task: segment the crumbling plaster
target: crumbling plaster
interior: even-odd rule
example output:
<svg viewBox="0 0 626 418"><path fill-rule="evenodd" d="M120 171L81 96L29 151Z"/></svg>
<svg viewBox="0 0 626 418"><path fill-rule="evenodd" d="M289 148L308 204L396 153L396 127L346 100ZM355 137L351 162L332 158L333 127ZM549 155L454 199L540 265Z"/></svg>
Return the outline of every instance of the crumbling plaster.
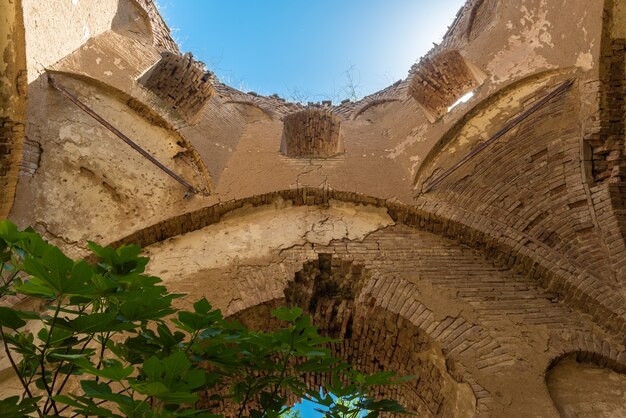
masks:
<svg viewBox="0 0 626 418"><path fill-rule="evenodd" d="M123 236L140 224L149 225L165 213L173 214L182 207L187 207L204 198L201 194L185 197L186 189L152 164L102 126L94 123L92 119L56 91L45 85L39 87L40 99L46 106L30 106L27 134L29 139L39 144L42 150L39 166L32 177L21 177L19 191L11 215L23 225L32 225L41 229L47 237L69 247L78 255L86 239L104 239L114 230L118 236ZM165 128L152 124L113 94L81 81L58 74L55 79L69 88L85 102L114 125L123 126L127 135L199 189L208 187L205 175L176 137Z"/></svg>
<svg viewBox="0 0 626 418"><path fill-rule="evenodd" d="M467 376L463 379L474 382L473 389L479 393L479 410L490 411L488 416L558 416L544 382L545 365L549 362L591 325L587 317L576 313L528 280L485 259L476 251L432 234L394 225L380 208L332 203L326 209L294 207L279 199L273 205L239 209L222 218L221 222L147 247L146 252L151 258L150 272L163 278L170 289L188 294L181 304L186 305L201 297L206 297L229 316L284 297L283 293L303 264L321 254L329 254L339 262L362 263L369 272L360 300L401 315L422 326L422 330L444 346L448 361L456 361ZM455 339L470 329L468 345L477 344L476 354L466 346L453 349L463 341ZM612 341L611 336L595 328L597 338ZM265 317L259 312L251 316L258 321ZM624 350L618 342L614 342L618 354ZM346 226L346 212L351 212L349 226ZM508 380L509 373L515 373L515 379ZM477 347L489 346L484 352Z"/></svg>
<svg viewBox="0 0 626 418"><path fill-rule="evenodd" d="M166 278L168 272L175 272L184 275L202 269L226 267L234 263L265 258L277 251L297 245L314 244L327 245L330 241L340 239L361 240L368 234L376 230L394 224L384 209L371 206L359 206L345 202L330 202L329 208L318 208L302 206L294 206L289 202L278 200L271 206L256 208L241 208L226 215L220 223L208 226L178 238L173 238L148 248L146 254L152 258L148 272ZM186 259L185 265L181 265L180 259Z"/></svg>
<svg viewBox="0 0 626 418"><path fill-rule="evenodd" d="M276 97L242 92L213 80L214 93L193 123L139 82L165 51L179 52L152 0L39 2L24 0L25 30L9 19L5 30L26 34L26 59L0 62L0 74L10 87L2 102L18 103L16 146L21 147L25 123L29 169L20 180L10 217L22 225L32 225L73 255L84 256L85 241L144 244L152 260L149 271L163 277L172 290L190 293L182 305L204 295L230 316L284 301L286 289L296 273L330 253L341 277L348 265L362 267L368 280L359 300L385 319L367 325L374 334L415 331L403 347L413 347L420 338L431 338L435 350L420 352L415 364L429 356L456 384L471 388L472 396L458 397L459 412L487 416L558 416L559 411L581 410L567 385L590 373L604 391L623 391L626 332L626 248L623 116L624 48L626 7L621 1L551 0L468 0L439 44L425 58L453 50L483 75L469 100L433 118L408 93L422 60L409 70L408 77L357 102L313 105L340 118L344 152L329 158L295 158L280 153L283 118L308 107ZM48 86L44 68L77 93L90 106L189 181L212 183L211 195L186 196L180 185L153 167ZM575 84L431 191L423 184L461 159L552 88L570 77ZM432 412L460 392L449 391L432 405L437 388L425 383L418 392ZM582 353L583 360L604 367L571 366L552 363L570 352ZM613 404L600 396L590 403L594 411L609 411ZM13 153L2 168L17 174L20 153ZM6 38L19 56L25 49ZM363 340L382 347L369 333ZM28 111L26 101L26 67L28 71ZM21 73L23 83L11 81Z"/></svg>
<svg viewBox="0 0 626 418"><path fill-rule="evenodd" d="M0 6L0 150L0 217L7 217L14 200L18 179L18 174L24 140L27 85L23 17L20 1L16 0L9 2L3 2Z"/></svg>

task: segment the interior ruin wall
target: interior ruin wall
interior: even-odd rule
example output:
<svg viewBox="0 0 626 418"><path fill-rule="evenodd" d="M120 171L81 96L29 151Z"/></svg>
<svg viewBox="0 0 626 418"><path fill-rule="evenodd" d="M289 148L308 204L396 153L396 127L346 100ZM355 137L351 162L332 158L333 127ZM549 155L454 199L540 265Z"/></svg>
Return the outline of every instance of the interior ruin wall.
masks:
<svg viewBox="0 0 626 418"><path fill-rule="evenodd" d="M626 208L624 123L626 8L622 1L528 0L521 2L470 0L459 11L442 42L412 67L405 78L361 100L324 106L342 132L334 141L315 158L297 158L311 152L281 153L290 118L307 107L303 104L235 89L212 79L210 86L197 76L189 89L178 89L181 80L162 78L166 89L146 88L145 79L165 55L177 61L183 57L152 0L128 0L44 2L24 0L0 7L2 47L0 129L0 213L25 227L30 225L74 256L84 256L86 240L116 244L134 242L147 247L153 273L163 277L171 290L206 298L232 316L267 310L267 306L288 300L289 287L298 274L319 275L328 253L335 278L363 291L349 300L337 297L318 322L327 327L338 321L338 307L352 305L355 313L375 309L380 322L363 325L372 347L388 347L384 334L402 340L397 353L361 353L348 358L364 366L418 369L424 376L413 389L395 393L428 416L526 416L530 412L547 417L618 408L620 400L605 399L607 391L622 390L626 353ZM47 85L49 75L177 174L207 192L191 194ZM577 402L574 382L581 387L590 373L600 377L587 407ZM180 276L172 275L175 254L199 261L182 267ZM538 108L533 107L570 79L573 84ZM346 266L359 266L366 278L361 284ZM471 90L474 96L449 110L453 102ZM503 133L502 129L528 110L534 110ZM293 135L299 142L307 133L296 128Z"/></svg>

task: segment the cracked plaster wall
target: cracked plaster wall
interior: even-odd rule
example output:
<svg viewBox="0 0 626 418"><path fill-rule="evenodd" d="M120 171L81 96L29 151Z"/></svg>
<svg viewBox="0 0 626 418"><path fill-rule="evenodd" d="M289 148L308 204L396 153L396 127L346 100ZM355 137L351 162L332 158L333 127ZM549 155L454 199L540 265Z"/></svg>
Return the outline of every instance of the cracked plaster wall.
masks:
<svg viewBox="0 0 626 418"><path fill-rule="evenodd" d="M374 231L394 223L384 209L339 202L331 202L328 209L302 206L294 206L279 199L274 205L255 208L242 208L228 214L220 223L208 226L180 237L173 238L146 248L146 255L152 257L148 270L151 274L167 278L169 272L176 271L181 274L186 275L201 269L222 268L239 263L248 263L252 260L262 260L282 250L296 245L315 244L327 244L332 240L342 239L359 240Z"/></svg>
<svg viewBox="0 0 626 418"><path fill-rule="evenodd" d="M79 254L86 240L125 235L140 225L149 225L165 213L173 213L204 198L201 194L185 198L185 188L151 163L53 89L44 87L38 100L46 106L31 106L29 112L28 139L41 147L40 163L33 176L20 178L18 195L10 216L24 226L32 225L60 245L72 250L73 254ZM155 125L134 111L112 93L74 79L57 75L57 80L76 93L80 99L181 176L199 188L207 187L206 180L200 169L176 137L166 129Z"/></svg>
<svg viewBox="0 0 626 418"><path fill-rule="evenodd" d="M373 207L342 207L335 202L327 209L309 208L305 215L297 208L279 201L276 205L242 209L222 218L221 222L147 247L146 252L152 258L148 271L162 277L171 290L188 294L180 303L184 305L204 296L228 315L286 297L286 289L305 262L330 254L340 277L350 270L350 266L361 265L369 272L355 290L363 288L360 301L401 315L442 344L445 364L456 380L470 383L478 402L478 416L558 416L544 382L545 365L553 358L579 344L589 350L585 342L575 343L578 334L593 332L599 339L606 338L609 342L607 355L626 360L623 347L609 335L594 327L588 317L570 309L531 280L486 259L478 251L432 234L399 225L392 225L386 214ZM347 209L353 224L347 233L343 220ZM370 346L383 350L385 344L381 341ZM296 227L277 226L280 220ZM428 379L422 384L429 388L433 381ZM426 416L436 415L434 407ZM253 248L257 244L270 251Z"/></svg>
<svg viewBox="0 0 626 418"><path fill-rule="evenodd" d="M174 290L188 291L191 297L209 292L212 300L229 314L281 296L286 282L317 251L332 251L384 272L376 297L392 311L414 312L413 323L427 322L427 330L441 332L452 356L467 345L485 344L483 348L463 352L465 365L482 383L470 383L478 400L478 414L484 416L527 416L531 407L537 416L557 416L544 383L545 364L563 351L579 349L604 351L623 362L624 300L624 238L619 236L619 209L601 186L589 187L588 164L582 138L603 122L598 114L603 4L579 0L522 0L518 1L468 0L443 41L432 53L452 47L487 76L472 98L431 123L413 99L407 97L407 79L363 100L331 107L342 119L345 153L334 158L296 161L280 155L281 117L302 106L217 85L196 126L189 126L135 81L157 61L161 47L153 45L145 18L127 3L79 0L58 6L27 1L27 35L31 40L29 80L35 80L43 66L54 64L55 70L86 76L104 84L72 84L96 105L102 105L118 127L142 134L137 138L169 162L176 151L170 130L184 136L198 151L216 184L214 197L186 199L142 161L110 147L101 129L49 90L41 79L31 82L27 136L42 148L40 165L33 177L22 180L12 218L23 224L32 223L78 255L86 238L106 243L125 237L152 242L168 235L171 239L146 249L154 258L150 271L163 276ZM415 184L446 168L527 105L554 80L568 77L578 79L566 101L554 103L529 123L511 133L519 141L505 140L433 195L415 197ZM196 225L217 222L228 210L209 208L218 201L237 207L236 199L267 200L260 194L279 191L324 205L326 195L345 190L355 201L373 201L393 211L393 218L453 239L445 242L421 231L406 241L385 210L333 203L330 208L292 207L284 202L256 209L247 208L223 217L223 222L180 236L175 235ZM68 43L44 51L44 39L63 14L74 17L63 34L50 33L50 39L67 35ZM137 103L118 100L114 88L131 96ZM253 112L236 101L253 103L265 112ZM446 340L472 332L472 340ZM90 39L84 42L84 22L88 22ZM324 188L308 196L305 186ZM193 167L176 163L184 173ZM483 259L486 253L502 264ZM542 132L561 132L547 138Z"/></svg>

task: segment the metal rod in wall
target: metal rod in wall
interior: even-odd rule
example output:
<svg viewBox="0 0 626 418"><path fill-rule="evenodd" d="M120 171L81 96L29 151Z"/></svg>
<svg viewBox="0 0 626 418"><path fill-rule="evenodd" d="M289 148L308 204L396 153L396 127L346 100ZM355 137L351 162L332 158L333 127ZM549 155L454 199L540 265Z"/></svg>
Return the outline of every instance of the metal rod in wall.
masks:
<svg viewBox="0 0 626 418"><path fill-rule="evenodd" d="M162 163L141 147L125 135L85 104L78 99L76 95L60 84L53 78L51 74L48 74L48 80L51 86L72 102L78 107L101 124L106 128L163 171L175 180L187 188L188 192L193 193L197 193L197 190L189 183Z"/></svg>
<svg viewBox="0 0 626 418"><path fill-rule="evenodd" d="M476 147L469 153L439 176L437 177L426 185L423 192L426 193L439 184L446 178L456 170L462 166L487 147L505 134L546 104L553 98L559 95L568 89L573 85L574 81L573 79L569 79L541 99L528 109L511 120L502 128L490 138Z"/></svg>

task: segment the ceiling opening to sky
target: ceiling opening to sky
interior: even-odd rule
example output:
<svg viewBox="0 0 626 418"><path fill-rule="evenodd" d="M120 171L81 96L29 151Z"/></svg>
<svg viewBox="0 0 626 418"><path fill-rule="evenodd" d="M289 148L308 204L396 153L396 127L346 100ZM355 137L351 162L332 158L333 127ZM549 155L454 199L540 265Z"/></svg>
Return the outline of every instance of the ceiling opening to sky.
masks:
<svg viewBox="0 0 626 418"><path fill-rule="evenodd" d="M159 7L182 51L191 52L224 82L243 91L253 91L265 95L277 94L287 99L306 102L310 101L356 99L375 92L405 77L410 67L436 43L440 41L465 0L173 0L159 0Z"/></svg>

